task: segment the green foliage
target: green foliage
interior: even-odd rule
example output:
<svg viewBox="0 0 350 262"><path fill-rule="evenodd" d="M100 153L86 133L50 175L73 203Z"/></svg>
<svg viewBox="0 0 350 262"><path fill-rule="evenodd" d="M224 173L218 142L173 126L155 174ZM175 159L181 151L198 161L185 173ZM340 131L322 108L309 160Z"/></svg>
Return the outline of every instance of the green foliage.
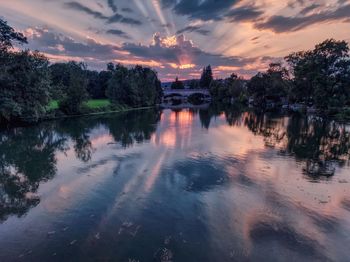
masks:
<svg viewBox="0 0 350 262"><path fill-rule="evenodd" d="M233 73L230 77L224 80L213 80L209 88L212 96L215 101L227 102L236 101L242 103L244 103L246 99L246 88L245 81L241 78L234 74Z"/></svg>
<svg viewBox="0 0 350 262"><path fill-rule="evenodd" d="M87 107L92 109L99 108L108 108L106 107L110 106L110 102L108 100L104 99L94 99L96 100L91 100L87 101L86 105Z"/></svg>
<svg viewBox="0 0 350 262"><path fill-rule="evenodd" d="M9 50L13 47L13 42L26 43L26 39L22 34L17 32L4 21L0 19L0 123L9 122L34 122L44 115L49 98L50 80L49 82L48 60L38 52L23 51L19 52L13 52Z"/></svg>
<svg viewBox="0 0 350 262"><path fill-rule="evenodd" d="M178 79L178 77L176 77L175 81L172 83L171 88L172 89L184 89L184 85L183 82Z"/></svg>
<svg viewBox="0 0 350 262"><path fill-rule="evenodd" d="M0 60L0 122L37 122L46 112L46 107L49 101L50 81L49 69L48 68L49 62L43 55L38 52L23 51L19 52L11 52L5 51L1 53Z"/></svg>
<svg viewBox="0 0 350 262"><path fill-rule="evenodd" d="M127 105L131 107L151 106L160 103L162 94L161 85L157 75L154 71L149 68L144 68L141 66L137 66L131 69L128 69L120 64L116 65L110 64L108 66L109 71L113 74L108 84L107 92L107 97L114 103Z"/></svg>
<svg viewBox="0 0 350 262"><path fill-rule="evenodd" d="M250 80L248 84L248 94L254 98L254 104L262 107L266 107L266 101L271 100L275 102L280 102L281 98L286 97L288 94L290 88L290 84L289 75L287 69L283 67L280 63L271 63L266 73L259 73Z"/></svg>
<svg viewBox="0 0 350 262"><path fill-rule="evenodd" d="M64 113L69 114L78 114L82 112L82 106L84 102L88 100L87 85L88 83L86 66L82 63L70 62L64 65L66 68L65 73L59 81L62 85L62 97L59 102L59 107Z"/></svg>
<svg viewBox="0 0 350 262"><path fill-rule="evenodd" d="M13 48L13 42L17 42L20 44L28 43L26 38L22 33L18 32L15 31L12 27L8 25L6 21L5 21L0 18L0 52L4 52L8 50L9 49Z"/></svg>
<svg viewBox="0 0 350 262"><path fill-rule="evenodd" d="M350 84L350 71L349 48L347 42L343 41L337 41L333 39L329 39L315 46L314 50L293 53L285 58L291 67L294 75L294 85L291 91L292 98L296 101L307 102L311 102L315 104L317 108L326 110L330 107L342 107L350 102L349 92Z"/></svg>
<svg viewBox="0 0 350 262"><path fill-rule="evenodd" d="M202 88L209 88L211 83L213 80L213 75L212 70L210 65L206 66L208 67L203 68L203 71L200 79L199 86Z"/></svg>

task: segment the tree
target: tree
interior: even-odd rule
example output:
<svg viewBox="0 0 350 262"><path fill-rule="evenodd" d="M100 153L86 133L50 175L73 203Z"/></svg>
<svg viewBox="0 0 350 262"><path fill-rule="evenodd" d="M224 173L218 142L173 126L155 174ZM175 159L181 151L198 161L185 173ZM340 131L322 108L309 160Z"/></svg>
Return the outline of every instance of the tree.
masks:
<svg viewBox="0 0 350 262"><path fill-rule="evenodd" d="M203 71L200 79L200 83L199 84L201 88L209 88L210 85L213 80L213 76L211 67L209 64L207 67L203 68Z"/></svg>
<svg viewBox="0 0 350 262"><path fill-rule="evenodd" d="M107 92L107 96L113 103L118 104L122 104L134 107L149 106L154 105L160 103L161 99L162 93L161 85L156 72L155 72L149 68L144 68L141 66L137 66L129 70L125 67L119 64L114 66L110 64L108 66L109 71L113 74L108 84Z"/></svg>
<svg viewBox="0 0 350 262"><path fill-rule="evenodd" d="M246 89L245 84L243 79L238 77L237 75L233 73L230 77L225 80L226 84L228 87L228 93L231 99L233 99L240 102L244 102L247 98L246 97Z"/></svg>
<svg viewBox="0 0 350 262"><path fill-rule="evenodd" d="M12 27L8 25L6 21L5 21L0 18L0 52L3 52L9 49L13 48L13 42L17 42L20 44L28 43L26 38L22 33L18 32L15 31Z"/></svg>
<svg viewBox="0 0 350 262"><path fill-rule="evenodd" d="M290 83L288 71L279 63L271 63L268 70L264 73L259 72L258 74L251 78L248 84L248 94L253 97L256 105L263 107L266 105L266 99L272 100L275 102L280 102L282 98L286 96L289 90Z"/></svg>
<svg viewBox="0 0 350 262"><path fill-rule="evenodd" d="M88 83L87 77L86 66L82 63L77 63L72 61L66 64L67 68L67 80L66 84L62 79L62 83L64 83L63 90L63 94L62 98L59 102L59 107L64 113L69 114L77 114L81 113L83 103L88 99L87 87Z"/></svg>
<svg viewBox="0 0 350 262"><path fill-rule="evenodd" d="M178 77L176 77L175 81L172 83L171 88L172 89L184 89L184 85L183 82L178 79Z"/></svg>
<svg viewBox="0 0 350 262"><path fill-rule="evenodd" d="M346 41L337 41L333 39L329 39L315 46L313 50L299 52L291 54L285 58L291 67L294 77L294 86L291 93L294 95L295 100L300 101L307 102L311 101L319 108L324 110L334 106L341 107L350 102L349 91L350 61L349 58L349 47Z"/></svg>
<svg viewBox="0 0 350 262"><path fill-rule="evenodd" d="M31 52L27 50L26 51L16 52L3 52L0 58L0 123L9 122L36 122L46 114L46 107L49 101L50 89L50 77L48 67L49 63L47 58L38 52Z"/></svg>
<svg viewBox="0 0 350 262"><path fill-rule="evenodd" d="M108 83L108 86L106 92L107 97L111 100L112 103L127 104L129 103L128 99L128 95L129 83L127 77L128 79L128 69L120 64L118 64L114 66L114 64L108 64L107 66L108 72L112 73L111 74L111 77Z"/></svg>
<svg viewBox="0 0 350 262"><path fill-rule="evenodd" d="M87 91L89 95L90 98L94 99L98 99L105 98L105 93L100 84L99 79L99 72L95 71L87 70L86 74L87 74L88 85L87 86Z"/></svg>

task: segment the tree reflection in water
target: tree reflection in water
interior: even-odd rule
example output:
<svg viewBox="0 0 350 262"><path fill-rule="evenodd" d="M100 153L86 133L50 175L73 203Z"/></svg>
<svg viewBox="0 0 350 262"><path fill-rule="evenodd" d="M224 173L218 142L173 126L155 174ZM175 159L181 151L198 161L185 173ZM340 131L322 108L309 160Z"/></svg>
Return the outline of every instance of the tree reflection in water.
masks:
<svg viewBox="0 0 350 262"><path fill-rule="evenodd" d="M94 151L90 137L92 132L100 127L106 128L115 142L125 148L151 139L157 128L157 124L160 120L162 112L156 109L141 111L137 111L114 115L73 119L60 121L48 122L34 127L16 128L0 132L0 221L5 221L10 215L23 216L31 208L39 204L40 198L37 194L40 183L52 179L56 173L56 153L74 149L76 158L84 162L90 161ZM315 117L304 117L296 115L288 117L258 114L251 112L242 112L238 109L231 106L222 107L212 106L207 109L196 109L190 110L190 114L198 114L203 128L210 129L213 118L224 116L229 125L245 126L254 134L263 138L266 146L275 148L283 155L291 155L304 166L304 173L313 179L332 176L338 166L348 165L350 144L349 131L346 125L333 121L329 121ZM208 185L203 184L203 188L209 186L212 182L208 176ZM221 178L214 177L213 184L217 183ZM199 186L206 181L197 181Z"/></svg>
<svg viewBox="0 0 350 262"><path fill-rule="evenodd" d="M90 161L94 150L90 138L90 132L100 126L104 126L109 130L116 143L120 143L124 147L130 146L135 143L140 143L151 138L152 133L156 131L156 125L160 119L161 112L157 110L149 110L142 112L132 112L101 117L82 118L51 122L44 123L35 127L16 128L0 132L0 222L6 220L10 215L23 216L33 207L39 204L40 198L37 193L40 183L52 179L56 173L56 154L59 152L66 152L73 148L77 159L86 162Z"/></svg>
<svg viewBox="0 0 350 262"><path fill-rule="evenodd" d="M330 176L334 174L336 165L342 166L349 162L349 153L350 143L349 132L344 124L335 122L312 116L304 117L296 115L286 118L281 118L271 117L264 115L258 115L249 113L244 116L244 121L246 125L254 134L263 136L267 146L279 146L281 150L282 154L290 154L295 156L296 160L304 163L304 168L305 174L316 179L321 176Z"/></svg>

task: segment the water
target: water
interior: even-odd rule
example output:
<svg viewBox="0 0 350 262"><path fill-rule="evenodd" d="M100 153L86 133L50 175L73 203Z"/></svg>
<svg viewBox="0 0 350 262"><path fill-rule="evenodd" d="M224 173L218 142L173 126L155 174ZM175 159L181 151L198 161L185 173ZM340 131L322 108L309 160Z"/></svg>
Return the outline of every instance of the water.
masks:
<svg viewBox="0 0 350 262"><path fill-rule="evenodd" d="M209 110L189 111L151 110L43 123L39 126L14 129L0 132L0 261L240 261L307 261L311 260L350 261L350 173L349 166L350 126L311 117L261 115L209 108Z"/></svg>

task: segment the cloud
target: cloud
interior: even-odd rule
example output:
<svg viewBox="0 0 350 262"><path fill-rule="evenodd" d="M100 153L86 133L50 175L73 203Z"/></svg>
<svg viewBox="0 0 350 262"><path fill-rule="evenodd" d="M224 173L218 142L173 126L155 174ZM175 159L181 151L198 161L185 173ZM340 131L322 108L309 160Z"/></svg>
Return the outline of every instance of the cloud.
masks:
<svg viewBox="0 0 350 262"><path fill-rule="evenodd" d="M176 33L177 35L182 34L186 32L195 32L205 36L209 34L211 32L208 30L203 29L199 26L188 26L184 28L177 31Z"/></svg>
<svg viewBox="0 0 350 262"><path fill-rule="evenodd" d="M60 55L76 57L80 57L87 60L89 59L104 60L109 59L114 56L116 56L118 51L120 52L120 48L116 46L107 44L102 44L91 38L87 38L84 43L78 42L72 38L61 34L57 34L53 32L48 29L42 28L36 28L32 29L27 29L25 34L28 38L29 42L29 47L32 49L37 49L45 53L48 53L54 55Z"/></svg>
<svg viewBox="0 0 350 262"><path fill-rule="evenodd" d="M87 38L80 42L71 37L56 33L46 28L29 28L25 32L30 44L28 48L40 50L49 57L52 62L73 60L78 61L84 61L91 69L105 69L107 62L122 63L128 66L133 66L137 64L152 67L159 72L159 77L164 80L170 80L178 76L184 79L188 78L199 77L202 67L206 65L211 64L216 77L225 77L234 71L240 75L249 76L255 74L257 70L265 69L265 67L271 59L267 57L259 58L245 58L237 56L226 56L207 52L194 45L192 41L187 39L182 35L167 37L163 37L159 34L154 34L152 43L148 45L137 44L133 43L125 43L121 46L101 43L91 38ZM107 33L128 39L128 37L123 31L116 29L105 31Z"/></svg>
<svg viewBox="0 0 350 262"><path fill-rule="evenodd" d="M118 10L118 9L114 1L115 0L107 0L108 4L108 5L115 14Z"/></svg>
<svg viewBox="0 0 350 262"><path fill-rule="evenodd" d="M133 13L133 10L131 8L125 7L121 9L123 12L129 13Z"/></svg>
<svg viewBox="0 0 350 262"><path fill-rule="evenodd" d="M109 24L116 23L120 23L139 26L140 25L142 25L142 22L133 18L125 17L123 15L116 13L115 14L111 16L107 16L100 12L93 10L90 8L77 2L73 1L74 2L68 2L64 4L64 7L81 12L92 16L98 19L104 20ZM113 1L108 1L108 3L111 9L117 11L117 7L115 6Z"/></svg>
<svg viewBox="0 0 350 262"><path fill-rule="evenodd" d="M158 34L155 34L153 38L153 43L147 46L145 45L129 43L125 43L122 47L123 50L127 51L134 56L145 59L151 59L165 63L181 65L194 64L197 66L201 67L208 64L215 66L241 66L255 61L254 59L231 56L226 57L222 55L206 52L195 46L191 41L186 39L184 35L180 35L171 37L162 37Z"/></svg>
<svg viewBox="0 0 350 262"><path fill-rule="evenodd" d="M143 24L140 21L132 18L128 18L123 16L119 14L114 14L114 15L110 17L107 21L107 23L111 24L112 23L122 23L132 25L138 25L136 26Z"/></svg>
<svg viewBox="0 0 350 262"><path fill-rule="evenodd" d="M225 16L230 22L241 22L257 20L264 12L260 10L253 6L244 6L242 7L235 8L226 13Z"/></svg>
<svg viewBox="0 0 350 262"><path fill-rule="evenodd" d="M312 4L303 8L299 13L302 15L306 15L318 8L322 6L322 5L314 3L315 4Z"/></svg>
<svg viewBox="0 0 350 262"><path fill-rule="evenodd" d="M68 3L64 3L64 5L66 8L78 11L94 16L95 18L102 19L107 19L109 18L101 13L102 12L95 11L77 2L66 2Z"/></svg>
<svg viewBox="0 0 350 262"><path fill-rule="evenodd" d="M317 13L304 16L298 16L290 17L278 15L272 16L267 19L267 20L260 22L255 23L255 28L262 30L267 29L271 30L277 33L280 33L300 30L315 24L330 22L335 21L345 21L349 19L350 9L350 4L346 5L340 6L333 10L326 10L322 12Z"/></svg>
<svg viewBox="0 0 350 262"><path fill-rule="evenodd" d="M240 2L240 0L181 0L177 1L169 0L161 0L163 7L168 8L172 8L175 13L179 15L183 15L188 16L191 20L199 19L205 21L214 20L218 21L223 19L222 15L229 10L231 7Z"/></svg>
<svg viewBox="0 0 350 262"><path fill-rule="evenodd" d="M116 29L109 29L111 30L107 30L106 33L109 34L115 35L126 39L131 39L131 37L126 33L120 30Z"/></svg>

